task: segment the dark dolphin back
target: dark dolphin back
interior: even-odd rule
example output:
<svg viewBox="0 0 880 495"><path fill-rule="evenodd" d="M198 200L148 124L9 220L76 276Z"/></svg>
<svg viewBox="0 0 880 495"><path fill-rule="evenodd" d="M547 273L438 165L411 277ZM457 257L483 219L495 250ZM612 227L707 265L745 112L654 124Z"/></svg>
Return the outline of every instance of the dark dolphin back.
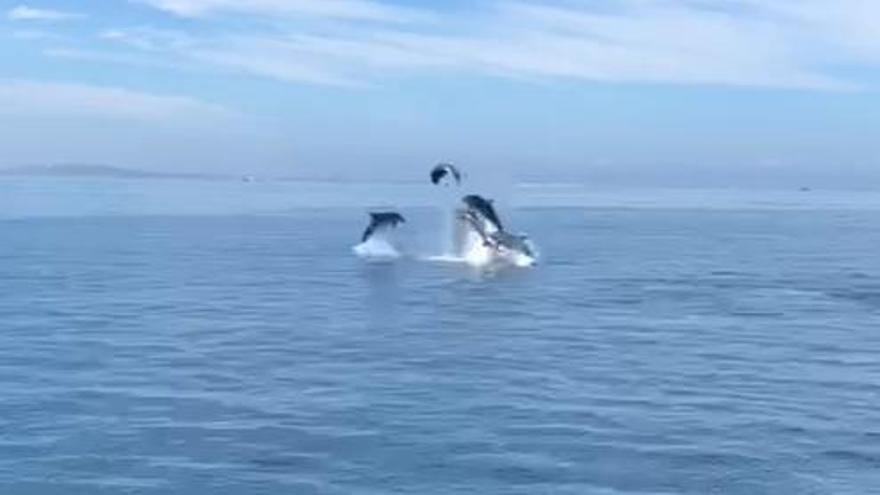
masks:
<svg viewBox="0 0 880 495"><path fill-rule="evenodd" d="M371 222L377 223L381 225L387 224L391 224L391 226L395 226L399 223L405 223L405 220L403 216L396 212L370 212Z"/></svg>
<svg viewBox="0 0 880 495"><path fill-rule="evenodd" d="M405 223L405 220L403 216L396 212L369 212L371 219L370 223L367 227L362 235L361 242L365 242L367 240L374 234L376 230L385 227L395 227L400 223Z"/></svg>
<svg viewBox="0 0 880 495"><path fill-rule="evenodd" d="M461 174L455 166L449 163L438 163L431 171L430 176L432 184L437 184L447 175L452 175L455 181L460 184L461 180Z"/></svg>
<svg viewBox="0 0 880 495"><path fill-rule="evenodd" d="M478 195L468 195L463 198L463 202L469 207L479 212L493 223L500 230L504 230L501 222L492 205L491 200L488 200Z"/></svg>

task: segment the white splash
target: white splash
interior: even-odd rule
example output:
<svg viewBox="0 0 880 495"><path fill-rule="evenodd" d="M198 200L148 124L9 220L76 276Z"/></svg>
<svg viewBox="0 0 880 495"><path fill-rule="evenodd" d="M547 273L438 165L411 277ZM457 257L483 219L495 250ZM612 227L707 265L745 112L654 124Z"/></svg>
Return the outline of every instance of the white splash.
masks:
<svg viewBox="0 0 880 495"><path fill-rule="evenodd" d="M493 262L494 254L492 249L485 245L481 237L476 232L468 231L464 236L461 248L462 257L465 262L473 266L485 266Z"/></svg>
<svg viewBox="0 0 880 495"><path fill-rule="evenodd" d="M513 264L519 267L530 267L536 265L540 257L540 253L536 245L530 240L526 239L525 242L531 252L531 255L520 252L514 252Z"/></svg>
<svg viewBox="0 0 880 495"><path fill-rule="evenodd" d="M467 264L476 267L485 267L489 266L500 267L504 266L531 267L537 264L537 258L517 251L502 249L497 249L486 245L480 236L474 232L467 232L464 237L459 247L459 254L446 254L431 256L427 256L421 259L434 262L457 263Z"/></svg>
<svg viewBox="0 0 880 495"><path fill-rule="evenodd" d="M524 268L533 266L537 264L537 259L522 253L514 253L514 255L508 258L511 263L515 266Z"/></svg>
<svg viewBox="0 0 880 495"><path fill-rule="evenodd" d="M483 266L491 263L491 250L485 246L479 235L466 226L463 222L458 219L456 211L452 210L443 229L444 236L442 254L426 256L421 259L437 262L468 264L474 266Z"/></svg>
<svg viewBox="0 0 880 495"><path fill-rule="evenodd" d="M357 245L352 248L355 254L364 259L380 261L387 260L393 260L401 257L401 254L395 246L387 239L383 236L379 235L374 235L365 241Z"/></svg>
<svg viewBox="0 0 880 495"><path fill-rule="evenodd" d="M456 254L456 240L457 236L456 232L457 226L457 213L454 207L450 207L447 211L444 220L444 228L442 233L443 251L443 255L452 256Z"/></svg>
<svg viewBox="0 0 880 495"><path fill-rule="evenodd" d="M463 257L456 255L452 255L443 254L439 255L430 255L422 256L418 259L425 261L435 262L450 263L465 263L466 261Z"/></svg>

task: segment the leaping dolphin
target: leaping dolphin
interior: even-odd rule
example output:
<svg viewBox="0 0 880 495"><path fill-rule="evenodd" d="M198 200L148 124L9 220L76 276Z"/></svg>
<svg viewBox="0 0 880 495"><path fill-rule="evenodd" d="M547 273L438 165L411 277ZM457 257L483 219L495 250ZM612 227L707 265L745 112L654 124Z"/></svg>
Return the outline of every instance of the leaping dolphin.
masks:
<svg viewBox="0 0 880 495"><path fill-rule="evenodd" d="M464 239L463 251L478 253L477 258L483 262L495 260L509 263L520 266L530 266L535 264L537 260L536 254L526 235L509 233L504 229L491 201L478 195L467 195L462 200L466 208L459 210L458 217L466 229L472 233L469 241L467 235Z"/></svg>
<svg viewBox="0 0 880 495"><path fill-rule="evenodd" d="M369 224L363 233L361 241L365 242L375 233L380 230L394 228L400 223L405 223L405 220L403 216L396 212L370 212L369 214L371 218Z"/></svg>
<svg viewBox="0 0 880 495"><path fill-rule="evenodd" d="M481 197L482 196L472 194L465 196L462 200L469 209L475 211L492 223L497 230L503 230L502 224L492 204L494 201Z"/></svg>
<svg viewBox="0 0 880 495"><path fill-rule="evenodd" d="M430 175L431 182L436 185L445 177L450 176L455 180L456 184L461 184L461 174L457 168L450 163L443 162L438 164L431 170Z"/></svg>

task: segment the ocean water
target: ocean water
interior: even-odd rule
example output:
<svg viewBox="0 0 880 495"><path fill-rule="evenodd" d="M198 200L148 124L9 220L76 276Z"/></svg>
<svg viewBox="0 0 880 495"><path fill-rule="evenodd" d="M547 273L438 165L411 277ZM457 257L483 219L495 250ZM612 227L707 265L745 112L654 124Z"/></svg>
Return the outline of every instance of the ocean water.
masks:
<svg viewBox="0 0 880 495"><path fill-rule="evenodd" d="M543 256L536 268L494 271L420 259L444 245L444 194L418 185L371 185L2 179L0 183L0 494L696 494L867 494L880 492L880 194L867 192L595 190L577 187L527 185L504 192L501 215L536 241ZM367 220L366 207L395 205L408 219L398 238L407 255L393 263L369 263L351 253Z"/></svg>

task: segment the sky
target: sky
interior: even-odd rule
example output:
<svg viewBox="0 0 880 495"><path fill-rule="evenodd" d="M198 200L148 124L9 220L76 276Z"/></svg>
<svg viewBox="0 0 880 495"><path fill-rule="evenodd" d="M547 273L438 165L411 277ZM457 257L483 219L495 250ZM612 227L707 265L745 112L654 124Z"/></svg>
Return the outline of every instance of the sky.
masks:
<svg viewBox="0 0 880 495"><path fill-rule="evenodd" d="M308 0L35 0L24 3L3 0L0 23L0 166L52 163L96 163L163 171L251 174L314 178L415 180L437 161L452 161L473 174L517 180L726 185L880 185L880 29L880 3L875 0Z"/></svg>

